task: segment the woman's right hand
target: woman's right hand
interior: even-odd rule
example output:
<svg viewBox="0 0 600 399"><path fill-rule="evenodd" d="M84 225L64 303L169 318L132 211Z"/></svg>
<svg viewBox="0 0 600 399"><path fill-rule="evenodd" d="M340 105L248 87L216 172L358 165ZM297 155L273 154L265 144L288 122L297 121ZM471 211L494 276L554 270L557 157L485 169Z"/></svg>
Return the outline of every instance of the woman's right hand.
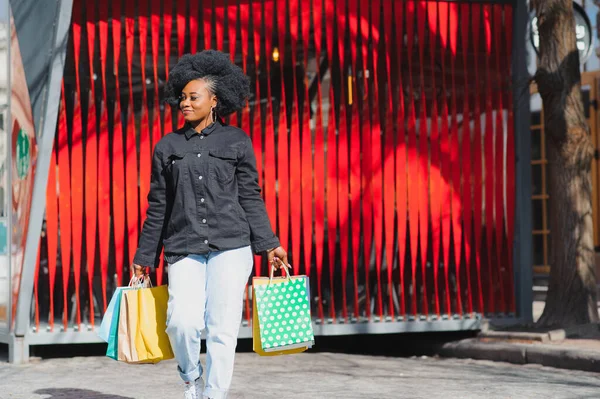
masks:
<svg viewBox="0 0 600 399"><path fill-rule="evenodd" d="M134 263L131 267L131 272L137 281L146 275L146 267Z"/></svg>

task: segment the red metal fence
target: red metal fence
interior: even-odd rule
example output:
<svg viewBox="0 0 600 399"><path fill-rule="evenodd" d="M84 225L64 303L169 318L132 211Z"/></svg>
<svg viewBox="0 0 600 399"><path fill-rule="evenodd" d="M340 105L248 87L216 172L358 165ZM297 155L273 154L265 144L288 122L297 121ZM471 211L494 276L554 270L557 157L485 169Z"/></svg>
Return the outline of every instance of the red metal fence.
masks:
<svg viewBox="0 0 600 399"><path fill-rule="evenodd" d="M179 114L161 101L169 68L182 54L212 47L228 52L252 79L253 95L247 107L229 120L252 136L268 213L282 243L288 248L295 272L311 276L316 319L333 322L464 316L485 313L513 313L515 309L512 269L512 239L514 231L514 148L511 83L512 7L503 5L432 1L284 0L226 1L113 0L106 2L75 0L58 126L48 184L46 220L35 284L35 325L47 322L51 330L61 315L63 327L97 323L115 286L126 282L147 205L152 147L161 137L183 123ZM164 266L156 271L155 282L165 283ZM265 266L257 257L255 274L265 273ZM245 318L250 319L249 300Z"/></svg>

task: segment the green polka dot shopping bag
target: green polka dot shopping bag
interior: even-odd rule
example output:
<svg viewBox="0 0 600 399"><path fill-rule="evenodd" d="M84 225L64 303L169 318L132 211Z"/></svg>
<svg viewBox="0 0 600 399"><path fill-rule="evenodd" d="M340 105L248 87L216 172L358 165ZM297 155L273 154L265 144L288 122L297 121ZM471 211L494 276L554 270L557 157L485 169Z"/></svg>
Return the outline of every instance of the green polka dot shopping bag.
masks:
<svg viewBox="0 0 600 399"><path fill-rule="evenodd" d="M314 337L310 306L309 278L304 275L290 276L287 269L283 267L285 277L273 277L274 268L272 268L270 277L253 277L253 350L261 356L268 356L299 353L311 348L314 344Z"/></svg>

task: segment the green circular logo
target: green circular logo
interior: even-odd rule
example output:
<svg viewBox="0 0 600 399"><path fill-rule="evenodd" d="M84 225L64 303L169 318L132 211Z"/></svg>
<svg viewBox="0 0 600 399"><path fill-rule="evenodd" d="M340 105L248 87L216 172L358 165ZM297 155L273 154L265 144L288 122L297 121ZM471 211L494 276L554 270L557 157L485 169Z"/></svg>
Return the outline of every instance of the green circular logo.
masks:
<svg viewBox="0 0 600 399"><path fill-rule="evenodd" d="M24 130L20 129L17 137L16 148L16 164L17 174L20 179L24 179L27 175L29 170L31 160L30 149L30 140L28 136Z"/></svg>

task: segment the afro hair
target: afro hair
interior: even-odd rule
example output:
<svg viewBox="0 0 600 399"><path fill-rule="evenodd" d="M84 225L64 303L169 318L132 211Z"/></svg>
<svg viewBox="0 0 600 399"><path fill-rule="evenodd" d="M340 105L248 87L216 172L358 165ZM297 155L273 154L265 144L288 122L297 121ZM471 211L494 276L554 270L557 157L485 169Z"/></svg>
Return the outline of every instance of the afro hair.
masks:
<svg viewBox="0 0 600 399"><path fill-rule="evenodd" d="M180 96L183 89L189 82L196 79L205 78L210 82L217 99L216 113L221 116L226 116L243 108L250 94L250 80L239 67L231 62L228 54L214 50L205 50L199 53L183 55L175 66L171 69L165 91L165 101L173 105L178 105Z"/></svg>

